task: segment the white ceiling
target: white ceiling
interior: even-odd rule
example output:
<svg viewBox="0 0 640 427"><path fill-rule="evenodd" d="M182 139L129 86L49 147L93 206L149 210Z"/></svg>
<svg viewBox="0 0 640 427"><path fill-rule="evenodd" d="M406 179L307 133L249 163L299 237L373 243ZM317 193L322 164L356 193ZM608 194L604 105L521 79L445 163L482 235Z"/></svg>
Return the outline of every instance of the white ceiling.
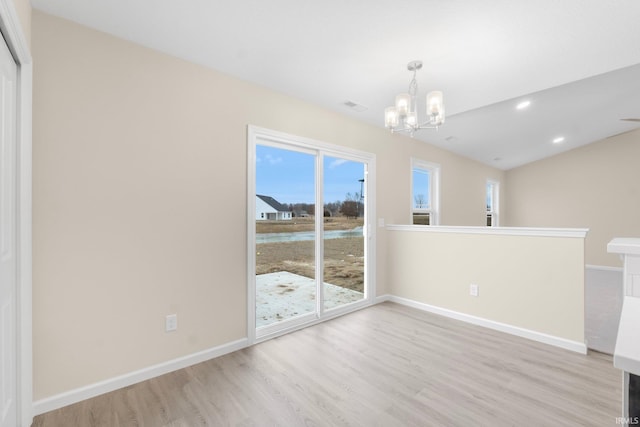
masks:
<svg viewBox="0 0 640 427"><path fill-rule="evenodd" d="M418 58L425 63L418 77L421 98L434 88L444 91L447 121L438 131L422 130L414 137L504 170L640 127L640 122L619 121L623 118L640 118L640 0L400 0L392 1L370 0L233 0L31 0L35 8L314 103L382 128L384 107L392 104L397 93L406 91L411 76L405 64ZM343 106L347 99L369 108L359 113ZM532 100L528 110L516 111L515 104L522 99ZM566 138L561 145L550 141L560 134Z"/></svg>

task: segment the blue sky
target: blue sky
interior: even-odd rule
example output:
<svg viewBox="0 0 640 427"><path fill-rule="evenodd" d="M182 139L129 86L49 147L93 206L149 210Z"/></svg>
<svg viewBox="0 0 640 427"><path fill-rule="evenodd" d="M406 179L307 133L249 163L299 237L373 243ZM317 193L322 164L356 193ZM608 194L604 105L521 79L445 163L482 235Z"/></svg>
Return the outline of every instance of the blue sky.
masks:
<svg viewBox="0 0 640 427"><path fill-rule="evenodd" d="M261 145L256 145L256 193L273 197L280 203L314 203L315 193L315 157L309 154L275 148ZM324 202L343 201L347 193L353 194L361 191L360 179L364 178L364 167L363 163L330 157L324 157Z"/></svg>
<svg viewBox="0 0 640 427"><path fill-rule="evenodd" d="M427 206L422 206L422 208L429 208L430 196L430 186L429 182L430 178L430 173L424 169L414 168L413 171L413 198L412 202L415 209L416 208L417 198L418 194L422 196L423 203L427 203Z"/></svg>

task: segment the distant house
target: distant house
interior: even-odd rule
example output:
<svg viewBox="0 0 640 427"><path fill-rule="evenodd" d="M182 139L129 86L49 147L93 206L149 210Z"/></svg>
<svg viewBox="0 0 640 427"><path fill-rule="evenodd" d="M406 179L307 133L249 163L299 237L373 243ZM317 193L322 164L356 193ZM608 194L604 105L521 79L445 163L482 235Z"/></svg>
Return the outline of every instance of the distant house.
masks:
<svg viewBox="0 0 640 427"><path fill-rule="evenodd" d="M272 197L261 195L256 195L256 220L292 220L292 213L287 207L281 204Z"/></svg>

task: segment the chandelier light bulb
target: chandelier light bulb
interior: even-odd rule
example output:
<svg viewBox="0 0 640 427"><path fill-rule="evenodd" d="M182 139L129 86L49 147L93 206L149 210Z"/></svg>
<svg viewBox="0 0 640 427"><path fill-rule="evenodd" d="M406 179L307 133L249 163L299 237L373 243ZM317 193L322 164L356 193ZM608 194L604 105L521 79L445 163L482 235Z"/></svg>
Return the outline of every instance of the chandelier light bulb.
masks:
<svg viewBox="0 0 640 427"><path fill-rule="evenodd" d="M443 110L443 95L441 91L431 91L427 96L427 109L428 115L434 116L438 116Z"/></svg>
<svg viewBox="0 0 640 427"><path fill-rule="evenodd" d="M401 93L396 96L396 103L395 103L398 115L401 117L405 117L411 110L411 98L410 94L406 93Z"/></svg>
<svg viewBox="0 0 640 427"><path fill-rule="evenodd" d="M405 122L407 126L414 127L418 125L417 118L417 116L415 112L412 112L408 113L405 119Z"/></svg>
<svg viewBox="0 0 640 427"><path fill-rule="evenodd" d="M399 124L399 118L398 116L396 107L387 107L385 110L385 127L391 129L396 128Z"/></svg>

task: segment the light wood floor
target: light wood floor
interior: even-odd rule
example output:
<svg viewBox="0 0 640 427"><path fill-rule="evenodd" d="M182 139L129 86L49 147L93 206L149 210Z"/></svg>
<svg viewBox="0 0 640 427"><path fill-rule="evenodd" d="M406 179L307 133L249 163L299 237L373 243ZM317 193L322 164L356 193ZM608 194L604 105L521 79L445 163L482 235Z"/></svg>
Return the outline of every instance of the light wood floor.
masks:
<svg viewBox="0 0 640 427"><path fill-rule="evenodd" d="M36 417L34 427L66 426L386 426L616 426L615 417L620 416L621 373L613 367L610 356L594 353L585 356L391 303L385 303L206 362Z"/></svg>

